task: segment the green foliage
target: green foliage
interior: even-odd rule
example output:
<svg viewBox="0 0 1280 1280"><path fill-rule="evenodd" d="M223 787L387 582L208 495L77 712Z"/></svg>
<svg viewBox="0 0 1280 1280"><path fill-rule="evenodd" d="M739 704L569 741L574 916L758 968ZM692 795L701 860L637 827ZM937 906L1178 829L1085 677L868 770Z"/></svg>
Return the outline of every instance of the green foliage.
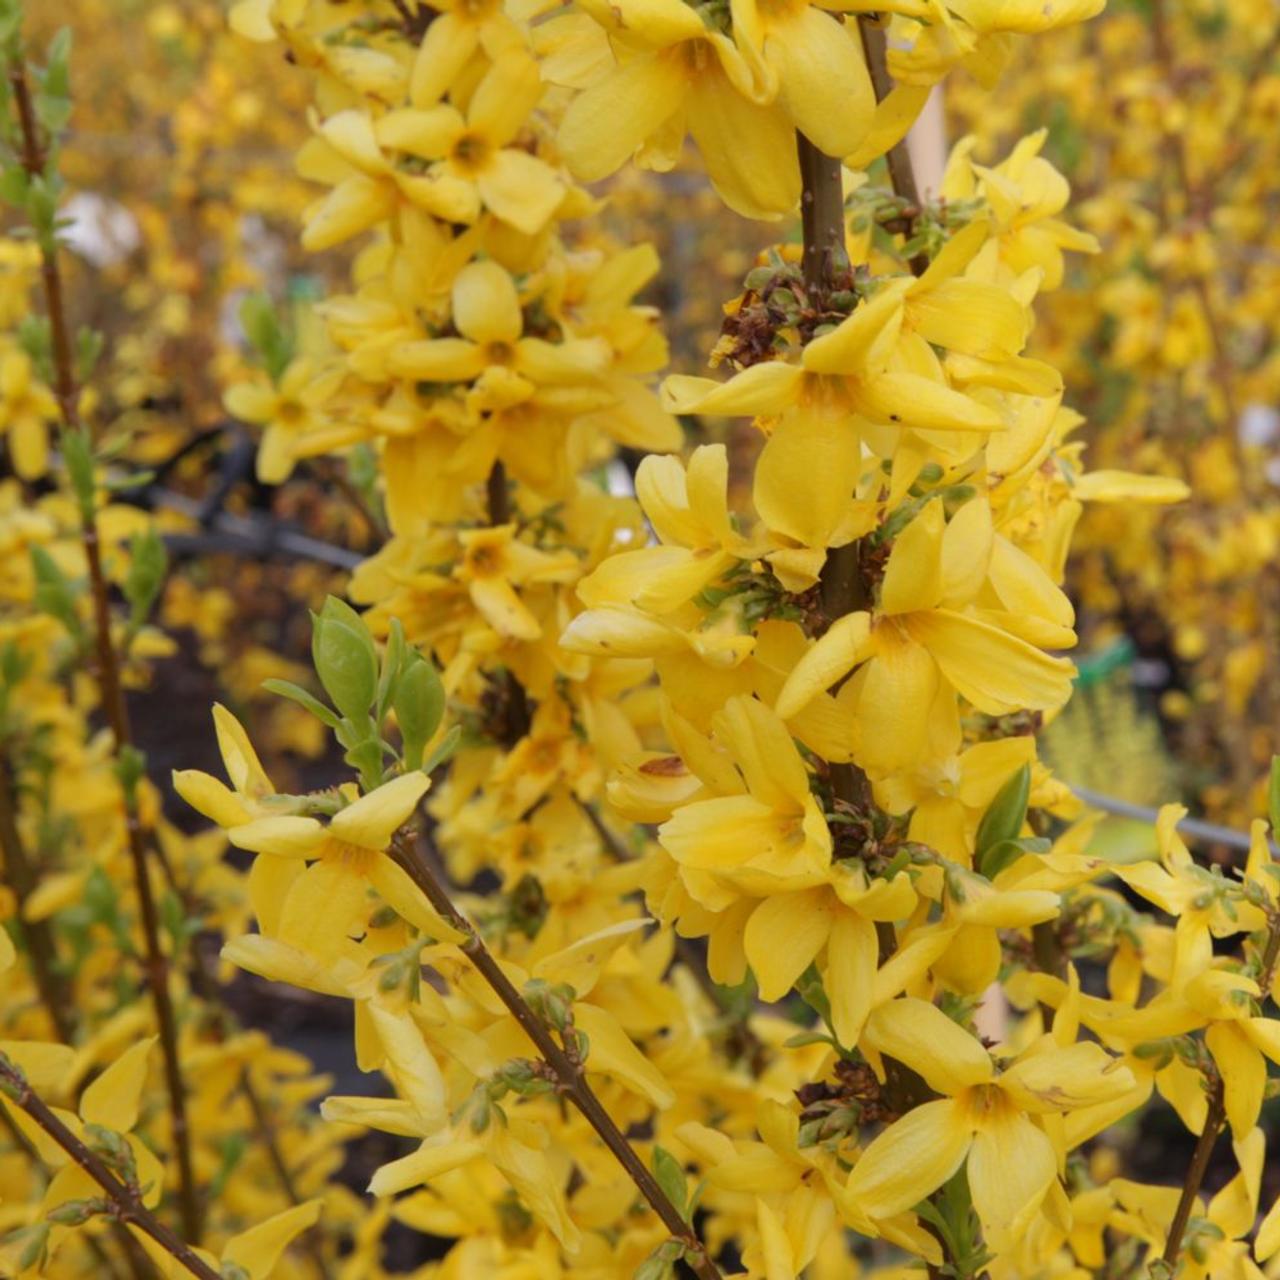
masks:
<svg viewBox="0 0 1280 1280"><path fill-rule="evenodd" d="M279 379L294 357L294 341L283 325L271 299L266 294L256 293L247 296L241 304L239 315L241 326L248 341L259 356L266 370L274 381Z"/></svg>

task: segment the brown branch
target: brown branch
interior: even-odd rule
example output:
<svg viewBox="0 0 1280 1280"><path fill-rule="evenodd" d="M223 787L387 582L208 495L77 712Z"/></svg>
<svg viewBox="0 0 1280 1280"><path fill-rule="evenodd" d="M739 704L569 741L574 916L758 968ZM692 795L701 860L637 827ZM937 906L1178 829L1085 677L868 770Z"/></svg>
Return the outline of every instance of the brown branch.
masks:
<svg viewBox="0 0 1280 1280"><path fill-rule="evenodd" d="M860 14L857 20L869 73L877 102L883 101L893 89L893 83L887 69L887 48L884 28L869 14ZM905 138L898 141L887 153L886 160L891 183L895 192L908 206L907 216L912 226L922 207L918 188ZM910 264L913 274L920 276L928 266L928 257L921 252L911 259Z"/></svg>
<svg viewBox="0 0 1280 1280"><path fill-rule="evenodd" d="M1171 1269L1176 1265L1188 1223L1218 1137L1225 1119L1224 1088L1220 1076L1215 1076L1210 1091L1209 1105L1204 1124L1188 1167L1181 1194L1163 1253L1163 1259Z"/></svg>
<svg viewBox="0 0 1280 1280"><path fill-rule="evenodd" d="M797 148L802 180L801 208L803 239L803 269L805 283L810 294L822 295L830 288L835 268L836 256L843 252L845 243L844 210L841 161L822 152L801 133L797 132Z"/></svg>
<svg viewBox="0 0 1280 1280"><path fill-rule="evenodd" d="M802 181L802 228L804 240L803 260L806 285L812 293L823 295L832 285L835 253L844 248L845 238L843 186L840 160L825 155L801 134L796 134ZM820 587L823 609L828 623L865 605L866 595L860 563L860 543L856 540L830 550L822 571ZM870 801L870 788L864 773L851 763L833 763L828 766L834 797L852 807L863 808Z"/></svg>
<svg viewBox="0 0 1280 1280"><path fill-rule="evenodd" d="M461 913L420 856L413 841L399 837L392 843L392 857L406 871L440 916L465 936L459 947L516 1020L555 1076L560 1093L569 1099L595 1131L675 1239L685 1248L687 1261L700 1280L721 1280L721 1273L692 1226L680 1214L588 1084L583 1066L574 1061L508 978L505 971L486 946L471 922Z"/></svg>
<svg viewBox="0 0 1280 1280"><path fill-rule="evenodd" d="M379 547L387 541L388 533L384 522L375 509L345 473L342 464L328 459L311 459L310 467L321 485L332 485L358 514L366 526L369 540Z"/></svg>
<svg viewBox="0 0 1280 1280"><path fill-rule="evenodd" d="M200 1234L200 1212L179 1056L177 1024L169 987L169 966L160 941L160 923L149 876L143 832L132 792L124 787L127 838L146 945L146 969L162 1046L174 1145L179 1168L181 1210L185 1234L196 1243ZM83 523L82 543L87 562L93 605L97 675L104 710L113 735L116 759L120 760L132 743L118 657L111 634L109 591L102 564L101 547L96 520L91 514ZM55 391L64 433L80 431L79 392L60 268L56 250L42 244L41 271L51 338ZM20 125L23 165L31 176L44 175L49 155L40 133L24 66L17 62L10 67L10 83Z"/></svg>
<svg viewBox="0 0 1280 1280"><path fill-rule="evenodd" d="M146 1234L192 1274L203 1280L220 1280L219 1275L197 1255L189 1244L177 1236L146 1208L137 1189L127 1185L112 1173L103 1160L83 1143L33 1091L23 1075L4 1055L0 1053L0 1093L24 1112L81 1168L103 1189L110 1205L110 1214L119 1222L135 1226Z"/></svg>

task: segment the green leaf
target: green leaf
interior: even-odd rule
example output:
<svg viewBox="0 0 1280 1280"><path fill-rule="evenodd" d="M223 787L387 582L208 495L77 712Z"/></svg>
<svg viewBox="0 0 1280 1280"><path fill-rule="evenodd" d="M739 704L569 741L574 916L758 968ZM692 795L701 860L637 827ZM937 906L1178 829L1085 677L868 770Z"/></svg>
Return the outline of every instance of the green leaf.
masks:
<svg viewBox="0 0 1280 1280"><path fill-rule="evenodd" d="M248 295L241 305L239 316L242 328L248 341L258 353L273 381L278 381L293 357L293 343L281 323L271 299L263 293Z"/></svg>
<svg viewBox="0 0 1280 1280"><path fill-rule="evenodd" d="M441 765L450 759L462 741L462 727L454 724L432 751L423 761L420 767L424 773L431 774Z"/></svg>
<svg viewBox="0 0 1280 1280"><path fill-rule="evenodd" d="M655 1144L652 1157L653 1172L658 1183L667 1197L683 1219L688 1220L688 1200L687 1179L685 1169L677 1158L660 1145Z"/></svg>
<svg viewBox="0 0 1280 1280"><path fill-rule="evenodd" d="M29 185L28 175L22 165L15 160L5 165L0 175L0 200L9 205L16 207L25 206Z"/></svg>
<svg viewBox="0 0 1280 1280"><path fill-rule="evenodd" d="M104 336L100 331L83 326L77 334L76 347L77 377L81 383L87 382L92 375L101 356L104 344Z"/></svg>
<svg viewBox="0 0 1280 1280"><path fill-rule="evenodd" d="M313 616L313 656L317 673L333 704L343 716L355 723L367 718L377 696L378 680L378 662L374 643L366 625L351 607L330 595L319 616Z"/></svg>
<svg viewBox="0 0 1280 1280"><path fill-rule="evenodd" d="M282 679L270 678L262 682L262 688L293 701L315 716L332 729L337 729L340 725L340 720L332 711L309 692L296 684Z"/></svg>
<svg viewBox="0 0 1280 1280"><path fill-rule="evenodd" d="M821 1043L830 1045L835 1048L839 1048L829 1035L814 1031L804 1031L789 1037L784 1043L785 1048L799 1048Z"/></svg>
<svg viewBox="0 0 1280 1280"><path fill-rule="evenodd" d="M146 758L143 752L131 744L125 743L120 747L115 765L115 772L125 792L127 803L131 809L136 807L137 789L146 772Z"/></svg>
<svg viewBox="0 0 1280 1280"><path fill-rule="evenodd" d="M369 737L357 743L345 753L343 759L360 773L362 783L366 791L375 789L383 782L383 767L384 759L382 745L376 737Z"/></svg>
<svg viewBox="0 0 1280 1280"><path fill-rule="evenodd" d="M87 430L83 427L64 431L62 438L63 457L82 518L86 524L92 519L95 507L95 485L92 441Z"/></svg>
<svg viewBox="0 0 1280 1280"><path fill-rule="evenodd" d="M402 623L396 618L392 618L387 643L383 655L377 695L375 719L380 726L400 680L405 660L405 644Z"/></svg>
<svg viewBox="0 0 1280 1280"><path fill-rule="evenodd" d="M442 682L433 665L414 650L406 653L393 703L404 746L405 765L407 769L421 769L426 745L439 727L444 711L446 698Z"/></svg>
<svg viewBox="0 0 1280 1280"><path fill-rule="evenodd" d="M62 26L55 34L49 44L42 87L45 93L67 97L70 92L69 67L74 34L69 26Z"/></svg>
<svg viewBox="0 0 1280 1280"><path fill-rule="evenodd" d="M976 844L980 871L986 875L980 860L987 851L1004 842L1017 840L1025 821L1030 791L1031 773L1030 765L1024 763L1004 784L984 814L977 831Z"/></svg>
<svg viewBox="0 0 1280 1280"><path fill-rule="evenodd" d="M34 546L30 549L35 580L34 603L39 610L57 619L74 636L79 638L83 630L76 608L76 601L79 591L63 573L48 551L43 546Z"/></svg>
<svg viewBox="0 0 1280 1280"><path fill-rule="evenodd" d="M135 535L131 543L131 558L123 589L131 609L130 626L135 631L147 621L163 587L168 569L168 556L164 543L152 524L146 530Z"/></svg>
<svg viewBox="0 0 1280 1280"><path fill-rule="evenodd" d="M989 849L980 857L979 872L991 881L1025 854L1045 854L1051 846L1051 841L1037 837L1024 837L1016 840L1003 841Z"/></svg>

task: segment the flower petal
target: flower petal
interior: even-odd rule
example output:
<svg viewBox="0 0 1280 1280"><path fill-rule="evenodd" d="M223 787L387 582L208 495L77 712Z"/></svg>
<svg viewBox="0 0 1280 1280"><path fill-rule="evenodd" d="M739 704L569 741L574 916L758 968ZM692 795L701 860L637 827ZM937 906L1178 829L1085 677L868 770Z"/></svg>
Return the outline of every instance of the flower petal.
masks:
<svg viewBox="0 0 1280 1280"><path fill-rule="evenodd" d="M903 997L891 1001L874 1010L868 1019L864 1033L865 1042L878 1053L892 1057L918 1072L931 1087L941 1093L954 1094L967 1087L992 1081L994 1069L989 1055L978 1040L929 1002L913 997Z"/></svg>
<svg viewBox="0 0 1280 1280"><path fill-rule="evenodd" d="M873 1219L886 1218L907 1211L949 1180L963 1162L972 1140L973 1127L965 1122L955 1101L943 1098L918 1106L883 1131L863 1152L846 1183L845 1196L858 1209Z"/></svg>
<svg viewBox="0 0 1280 1280"><path fill-rule="evenodd" d="M417 771L398 777L368 793L333 817L329 830L333 837L366 849L381 851L386 848L397 829L405 823L414 811L420 798L431 787L430 777Z"/></svg>

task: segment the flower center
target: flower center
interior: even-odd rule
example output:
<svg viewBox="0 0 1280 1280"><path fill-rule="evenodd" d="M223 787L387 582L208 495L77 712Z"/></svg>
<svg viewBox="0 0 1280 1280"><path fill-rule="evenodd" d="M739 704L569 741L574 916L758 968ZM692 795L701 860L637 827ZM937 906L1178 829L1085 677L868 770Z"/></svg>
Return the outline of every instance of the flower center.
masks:
<svg viewBox="0 0 1280 1280"><path fill-rule="evenodd" d="M475 133L466 133L459 138L452 149L451 158L458 167L468 174L474 174L485 166L491 154L491 147L487 140Z"/></svg>
<svg viewBox="0 0 1280 1280"><path fill-rule="evenodd" d="M464 558L464 568L466 575L475 578L484 578L501 576L503 558L500 546L487 543L477 543L467 549Z"/></svg>
<svg viewBox="0 0 1280 1280"><path fill-rule="evenodd" d="M375 851L346 841L331 838L325 848L323 856L345 865L358 875L367 876L370 871L377 856Z"/></svg>

